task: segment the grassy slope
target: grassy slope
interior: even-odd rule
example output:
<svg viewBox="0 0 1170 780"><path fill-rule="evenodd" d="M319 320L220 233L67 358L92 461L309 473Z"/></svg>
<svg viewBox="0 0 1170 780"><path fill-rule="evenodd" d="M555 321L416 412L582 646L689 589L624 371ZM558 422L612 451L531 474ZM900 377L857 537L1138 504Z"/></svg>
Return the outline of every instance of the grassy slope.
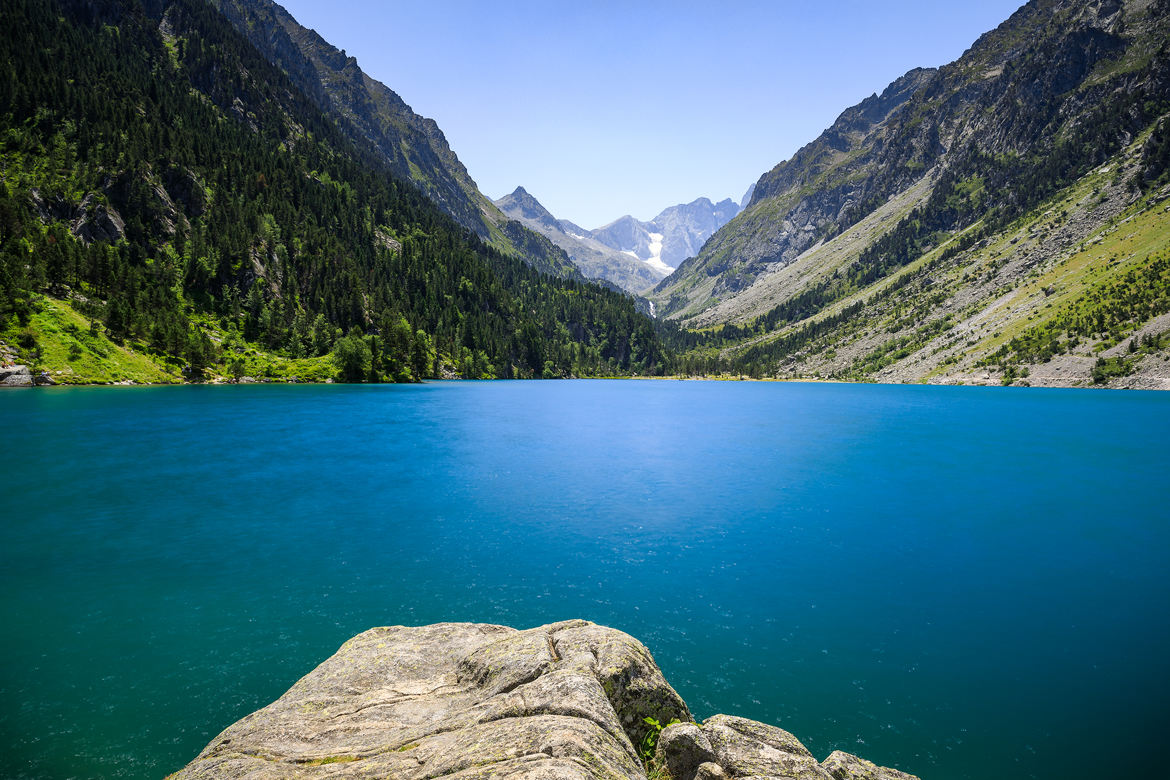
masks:
<svg viewBox="0 0 1170 780"><path fill-rule="evenodd" d="M710 302L705 310L695 315L689 323L700 326L709 326L725 321L743 324L765 313L781 300L821 281L836 271L849 265L881 235L895 225L929 197L933 177L928 175L831 240L815 244L789 263L763 276L731 300ZM831 306L826 312L835 312L841 306Z"/></svg>
<svg viewBox="0 0 1170 780"><path fill-rule="evenodd" d="M100 326L91 329L91 320L78 312L66 300L41 296L38 308L25 328L13 324L0 334L0 343L6 344L17 360L29 365L37 372L46 371L56 384L167 384L184 382L183 364L138 342L115 343L108 338ZM261 381L327 381L337 374L331 355L313 358L293 359L277 356L241 339L233 332L225 333L210 321L199 324L221 351L224 361L239 358L243 364L243 375ZM212 382L231 381L226 362L221 362L207 370L204 380ZM30 335L36 345L26 349Z"/></svg>
<svg viewBox="0 0 1170 780"><path fill-rule="evenodd" d="M1126 184L1135 167L1144 134L1113 161L1095 170L998 233L946 260L944 254L961 233L911 264L804 321L727 351L731 354L742 352L755 343L777 339L861 301L868 303L863 313L838 327L799 354L791 355L778 372L780 376L864 380L994 383L1007 382L1062 385L1091 384L1098 357L1117 355L1134 335L1144 336L1166 329L1159 314L1115 326L1044 361L1021 359L1019 355L1001 353L1010 341L1051 327L1054 320L1097 310L1092 296L1116 285L1132 270L1145 268L1152 258L1170 250L1170 202L1166 188L1136 199ZM1135 354L1130 376L1110 379L1111 386L1170 387L1164 355L1157 348ZM845 234L815 251L819 254L848 255L832 243L849 239Z"/></svg>
<svg viewBox="0 0 1170 780"><path fill-rule="evenodd" d="M39 309L31 318L26 328L12 327L0 334L0 339L17 353L17 359L29 365L36 371L46 371L57 384L173 383L182 381L181 367L146 352L142 345L128 344L119 345L108 339L100 326L91 331L91 321L73 309L66 301L43 297L39 302ZM35 346L29 343L29 335L35 340Z"/></svg>

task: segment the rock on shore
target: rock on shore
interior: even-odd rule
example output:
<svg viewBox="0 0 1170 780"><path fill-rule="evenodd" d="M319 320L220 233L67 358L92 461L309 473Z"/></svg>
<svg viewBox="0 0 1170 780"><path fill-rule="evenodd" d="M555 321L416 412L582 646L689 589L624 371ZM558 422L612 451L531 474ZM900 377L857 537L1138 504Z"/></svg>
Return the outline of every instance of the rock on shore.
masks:
<svg viewBox="0 0 1170 780"><path fill-rule="evenodd" d="M576 619L522 631L497 625L448 623L419 627L378 627L356 636L275 702L228 727L173 778L304 778L317 777L486 780L503 778L645 780L647 774L637 750L650 728L643 719L681 722L662 730L656 760L676 780L699 778L798 778L810 780L916 780L910 776L837 751L819 764L794 736L773 726L720 714L696 725L685 703L666 681L646 647L625 633Z"/></svg>
<svg viewBox="0 0 1170 780"><path fill-rule="evenodd" d="M33 386L35 380L29 368L24 365L11 365L9 366L0 366L0 386L11 387L29 387Z"/></svg>

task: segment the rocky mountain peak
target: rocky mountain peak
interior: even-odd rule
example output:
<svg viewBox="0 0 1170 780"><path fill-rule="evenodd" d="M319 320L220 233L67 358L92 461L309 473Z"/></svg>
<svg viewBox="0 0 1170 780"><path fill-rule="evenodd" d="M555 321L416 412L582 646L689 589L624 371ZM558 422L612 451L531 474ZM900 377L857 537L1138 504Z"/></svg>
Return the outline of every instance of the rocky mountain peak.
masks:
<svg viewBox="0 0 1170 780"><path fill-rule="evenodd" d="M633 293L640 293L665 276L666 271L647 264L638 256L607 245L595 239L591 232L569 221L557 219L533 196L522 186L518 186L513 192L495 201L495 205L505 214L531 230L540 234L564 251L584 276L605 281Z"/></svg>
<svg viewBox="0 0 1170 780"><path fill-rule="evenodd" d="M537 223L543 228L554 230L560 230L558 220L533 196L522 186L518 186L513 192L496 201L496 205L506 214L513 218Z"/></svg>

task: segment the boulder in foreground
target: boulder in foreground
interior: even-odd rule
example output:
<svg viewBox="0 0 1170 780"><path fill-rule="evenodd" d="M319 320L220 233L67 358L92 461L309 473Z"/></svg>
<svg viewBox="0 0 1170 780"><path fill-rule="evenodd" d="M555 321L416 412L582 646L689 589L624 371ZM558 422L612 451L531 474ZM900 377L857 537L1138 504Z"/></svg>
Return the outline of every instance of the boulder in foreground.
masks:
<svg viewBox="0 0 1170 780"><path fill-rule="evenodd" d="M673 779L767 777L818 780L907 780L913 777L839 752L820 765L793 735L771 726L721 714L696 725L686 705L665 679L645 646L625 633L576 619L523 631L496 625L447 623L428 626L375 628L357 636L273 703L233 724L217 737L174 778L315 778L319 777L484 780L511 778L586 780L646 780L646 769L637 753L651 727L644 720L681 723L662 730L654 765L667 768Z"/></svg>

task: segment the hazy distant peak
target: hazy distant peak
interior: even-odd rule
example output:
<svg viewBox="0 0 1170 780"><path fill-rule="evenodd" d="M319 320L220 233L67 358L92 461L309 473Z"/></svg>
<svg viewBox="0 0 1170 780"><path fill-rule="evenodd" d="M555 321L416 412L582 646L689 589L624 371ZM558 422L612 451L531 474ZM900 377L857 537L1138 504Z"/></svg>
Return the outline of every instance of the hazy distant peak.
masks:
<svg viewBox="0 0 1170 780"><path fill-rule="evenodd" d="M567 219L559 219L558 221L561 228L567 233L576 237L580 237L588 235L590 231Z"/></svg>
<svg viewBox="0 0 1170 780"><path fill-rule="evenodd" d="M739 204L739 207L741 211L747 208L750 204L756 188L756 184L754 181L748 188Z"/></svg>
<svg viewBox="0 0 1170 780"><path fill-rule="evenodd" d="M571 259L584 274L592 278L601 279L634 293L645 290L661 279L669 270L647 262L633 252L623 252L598 241L593 237L594 231L587 230L568 220L557 219L533 196L519 185L513 192L495 201L502 212L543 235L566 252ZM634 225L640 224L631 217L627 219Z"/></svg>
<svg viewBox="0 0 1170 780"><path fill-rule="evenodd" d="M604 231L619 226L623 227L635 223L639 223L641 222L631 215L627 214L620 217L595 229L593 232Z"/></svg>
<svg viewBox="0 0 1170 780"><path fill-rule="evenodd" d="M513 192L495 201L496 205L507 215L527 221L536 223L543 227L555 230L561 229L558 220L533 196L522 186L517 186Z"/></svg>

